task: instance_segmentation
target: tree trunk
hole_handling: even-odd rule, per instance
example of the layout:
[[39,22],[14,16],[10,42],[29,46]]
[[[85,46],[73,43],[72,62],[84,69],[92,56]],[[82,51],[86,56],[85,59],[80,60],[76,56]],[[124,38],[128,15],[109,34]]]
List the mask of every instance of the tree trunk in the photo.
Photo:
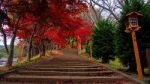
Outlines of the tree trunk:
[[36,24],[33,29],[32,35],[30,36],[29,43],[28,56],[28,61],[30,61],[32,56],[32,46],[33,48],[32,41],[35,31],[36,27]]
[[42,48],[42,56],[45,56],[46,51],[45,46],[43,43]]
[[49,47],[50,52],[51,54],[54,48],[54,45],[51,41]]
[[45,47],[43,40],[40,47],[41,50],[40,57],[45,56],[45,50],[46,52]]
[[11,67],[13,62],[14,52],[14,44],[17,32],[18,28],[17,27],[19,22],[21,18],[21,16],[19,16],[17,22],[16,20],[16,24],[15,22],[14,25],[13,29],[14,27],[13,31],[12,35],[13,33],[10,45],[9,56],[7,60],[6,67]]
[[32,40],[33,36],[30,37],[28,52],[28,61],[30,61],[32,56],[32,51],[31,53],[32,47]]
[[2,27],[2,23],[0,23],[0,30],[3,36],[4,43],[5,49],[8,55],[9,55],[9,50],[7,44],[7,37]]
[[15,28],[13,34],[10,45],[10,48],[9,55],[6,66],[9,67],[11,67],[13,62],[14,50],[14,44],[16,36],[17,30],[17,28]]
[[8,48],[7,41],[6,34],[3,34],[3,37],[5,49],[7,53],[8,55],[9,53],[9,49]]
[[39,47],[39,51],[40,57],[42,57],[42,53],[40,52],[42,52],[41,45],[40,43]]
[[36,46],[32,48],[32,56],[34,56],[38,54],[39,52]]
[[[9,55],[9,49],[8,49],[8,45],[7,45],[7,36],[3,28],[2,25],[6,25],[6,23],[5,22],[9,20],[9,17],[8,17],[8,10],[7,10],[7,7],[4,6],[4,3],[7,1],[3,0],[0,1],[0,7],[3,7],[3,8],[1,8],[1,14],[2,14],[2,16],[0,16],[1,19],[0,19],[0,30],[3,36],[3,40],[4,40],[4,46],[5,46],[5,49],[7,53]],[[8,0],[7,3],[10,3],[10,1]],[[18,20],[20,20],[19,18]],[[3,9],[3,10],[2,10]]]

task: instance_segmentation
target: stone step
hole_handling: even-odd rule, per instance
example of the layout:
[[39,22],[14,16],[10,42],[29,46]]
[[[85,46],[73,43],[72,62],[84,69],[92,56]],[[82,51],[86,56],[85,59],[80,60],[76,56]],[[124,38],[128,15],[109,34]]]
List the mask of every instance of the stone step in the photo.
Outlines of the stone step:
[[92,63],[89,61],[73,61],[71,60],[72,61],[63,60],[65,61],[59,60],[54,61],[56,60],[50,60],[48,61],[42,61],[38,63]]
[[71,60],[63,59],[65,60],[59,59],[55,59],[45,60],[44,58],[44,61],[40,61],[39,63],[94,63],[88,60],[89,61],[85,61],[81,60],[79,61],[75,60]]
[[87,72],[67,72],[53,71],[19,71],[15,74],[23,75],[27,75],[42,76],[110,76],[119,75],[117,74],[112,71],[101,71]]
[[66,66],[64,65],[77,66],[87,66],[92,65],[96,65],[98,64],[85,63],[59,63],[55,62],[57,63],[39,63],[35,65],[60,65],[58,66],[62,65]]
[[92,82],[105,83],[109,83],[122,80],[127,80],[120,76],[110,76],[112,77],[104,76],[100,76],[102,77],[96,76],[91,76],[93,77],[85,76],[32,76],[16,75],[11,75],[7,77],[6,76],[5,81],[10,82],[27,82],[31,83],[29,82],[39,83],[44,84],[42,83],[47,83],[51,84],[51,83],[59,81],[67,83],[71,83],[71,84],[75,82],[79,83],[84,82]]
[[[46,84],[46,83],[27,83],[27,82],[0,82],[0,84]],[[48,83],[47,84],[48,84]]]
[[104,68],[33,68],[35,67],[31,68],[33,67],[28,68],[30,67],[24,69],[28,70],[31,71],[31,70],[34,71],[67,71],[65,72],[71,71],[69,72],[73,71],[71,72],[78,71],[76,72],[85,71],[104,71],[108,69]]
[[[35,64],[41,66],[45,65],[43,66],[102,66],[100,65],[88,64]],[[35,65],[31,65],[31,66],[35,66]]]
[[[51,59],[47,58],[45,59],[44,57],[44,60],[46,60],[46,62],[91,62],[88,60],[84,60],[80,59],[82,60],[72,59],[61,59],[64,57],[60,58],[62,57],[53,57],[53,59],[49,58]],[[43,62],[44,62],[44,61],[40,61]],[[80,57],[79,56],[79,58],[80,58]]]
[[38,67],[43,68],[48,68],[46,67],[55,68],[96,68],[100,67],[98,68],[102,67],[104,67],[99,65],[95,65],[89,66],[91,65],[87,66],[81,66],[83,65],[79,66],[75,66],[67,65],[69,66],[64,65],[62,66],[58,65],[60,66],[56,65],[35,65],[33,66],[29,66],[32,67],[40,68]]
[[30,83],[32,82],[0,82],[0,84],[140,84],[135,82],[123,80],[117,80],[119,81],[107,82],[109,83],[105,82],[101,83],[97,82],[79,82],[81,83],[77,82],[64,82],[60,81],[54,82],[46,82],[48,83],[44,82],[46,83],[40,82],[32,83],[34,82]]
[[51,60],[49,61],[42,61],[37,63],[40,64],[38,63],[45,64],[53,64],[57,63],[58,64],[63,64],[61,63],[66,64],[83,64],[81,63],[85,64],[89,64],[94,62],[87,61],[89,62],[82,62],[74,61],[76,62],[72,61],[68,62],[67,60],[63,61],[59,60],[61,61],[57,61]]

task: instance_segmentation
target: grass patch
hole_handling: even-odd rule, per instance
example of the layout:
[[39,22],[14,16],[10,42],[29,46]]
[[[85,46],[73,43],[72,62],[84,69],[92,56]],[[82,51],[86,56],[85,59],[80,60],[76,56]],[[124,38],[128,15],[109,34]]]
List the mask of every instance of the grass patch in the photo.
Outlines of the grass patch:
[[36,57],[35,55],[32,59],[31,57],[31,61],[27,61],[27,59],[24,59],[24,60],[13,65],[11,68],[3,67],[0,68],[0,73],[7,72],[9,70],[20,68],[30,64],[34,62],[39,61],[37,60],[41,57],[38,55]]
[[38,55],[36,56],[33,57],[33,59],[32,57],[30,61],[27,61],[27,59],[25,59],[21,62],[18,63],[13,66],[13,68],[18,68],[24,66],[25,66],[34,62],[39,58],[41,57]]
[[115,60],[110,60],[108,64],[107,65],[115,69],[116,69],[120,70],[125,69],[125,68],[120,61],[119,58],[115,58]]
[[[7,72],[8,70],[20,68],[28,65],[33,63],[34,62],[38,62],[41,57],[40,56],[40,54],[37,55],[32,57],[30,61],[27,60],[27,58],[22,59],[24,60],[19,61],[15,64],[13,64],[11,68],[4,67],[0,67],[0,73]],[[53,53],[48,53],[48,51],[46,52],[46,56],[44,56],[41,58],[45,57],[43,58],[47,57],[51,56],[49,57],[57,55],[62,55],[62,52],[60,52],[55,50],[53,51],[51,52]]]

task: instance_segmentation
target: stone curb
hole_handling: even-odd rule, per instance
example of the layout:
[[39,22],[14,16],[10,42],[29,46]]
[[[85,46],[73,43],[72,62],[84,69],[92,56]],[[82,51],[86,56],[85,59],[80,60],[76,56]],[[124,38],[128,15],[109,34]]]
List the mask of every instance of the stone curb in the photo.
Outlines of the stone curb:
[[[131,77],[131,76],[124,73],[120,71],[114,69],[104,64],[100,64],[101,65],[119,74],[120,74],[125,77],[132,81],[134,81],[140,84],[146,84],[146,83],[135,78]],[[98,62],[94,61],[96,64],[99,64]]]

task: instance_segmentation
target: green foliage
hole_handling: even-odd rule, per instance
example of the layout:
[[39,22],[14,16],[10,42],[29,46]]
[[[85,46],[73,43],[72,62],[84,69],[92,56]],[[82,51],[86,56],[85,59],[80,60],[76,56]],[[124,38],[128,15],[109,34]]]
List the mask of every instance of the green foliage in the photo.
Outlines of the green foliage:
[[88,41],[85,45],[85,47],[86,53],[90,54],[90,44],[89,46]]
[[[1,49],[0,50],[0,58],[5,57],[9,56],[8,55],[5,49],[5,48]],[[21,49],[18,47],[20,46],[15,46],[14,51],[14,57],[16,57],[19,53],[20,55]]]
[[143,8],[144,4],[144,0],[125,0],[125,5],[123,5],[122,15],[126,14],[133,11],[139,11],[139,13],[142,8]]
[[149,41],[150,37],[150,4],[145,4],[143,8],[142,7],[141,11],[143,15],[141,23],[141,28],[142,26],[141,32],[141,36],[140,34],[141,38],[140,36],[142,43],[142,47],[145,48],[150,48],[150,39]]
[[132,35],[124,32],[125,30],[125,23],[124,19],[127,13],[132,12],[130,11],[134,11],[142,13],[143,15],[142,19],[140,19],[140,23],[141,27],[140,31],[136,32],[138,45],[139,47],[140,54],[141,58],[141,62],[143,66],[142,68],[144,68],[145,65],[146,67],[145,50],[146,48],[150,47],[150,41],[147,39],[150,39],[150,19],[149,21],[150,17],[150,13],[149,15],[150,11],[150,6],[149,4],[145,4],[144,1],[145,0],[125,0],[125,4],[124,4],[122,12],[121,11],[122,16],[119,23],[119,27],[116,31],[116,36],[115,34],[116,39],[115,42],[116,46],[115,51],[116,49],[116,53],[119,57],[121,61],[124,65],[129,66],[129,70],[132,71],[136,71],[135,57],[134,54],[133,46],[131,36]]
[[12,68],[18,68],[29,65],[30,64],[34,62],[39,61],[37,60],[41,57],[38,55],[36,56],[33,57],[33,59],[32,57],[30,61],[25,60],[21,62],[19,62]]
[[8,56],[7,55],[6,51],[3,47],[3,49],[0,49],[0,58]]
[[71,48],[75,47],[76,42],[76,38],[72,37],[73,36],[68,36],[68,38],[66,40],[68,44],[69,44]]
[[0,53],[0,58],[4,57],[2,56],[4,55]]
[[95,25],[95,27],[93,31],[94,32],[93,37],[93,56],[96,58],[102,58],[102,62],[107,63],[110,61],[108,60],[112,58],[114,53],[113,54],[114,50],[114,44],[113,40],[114,34],[115,25],[111,22],[107,20],[102,20],[98,21]]
[[115,58],[115,60],[110,60],[108,66],[112,67],[112,68],[120,70],[121,69],[125,69],[125,68],[120,61],[119,58]]

